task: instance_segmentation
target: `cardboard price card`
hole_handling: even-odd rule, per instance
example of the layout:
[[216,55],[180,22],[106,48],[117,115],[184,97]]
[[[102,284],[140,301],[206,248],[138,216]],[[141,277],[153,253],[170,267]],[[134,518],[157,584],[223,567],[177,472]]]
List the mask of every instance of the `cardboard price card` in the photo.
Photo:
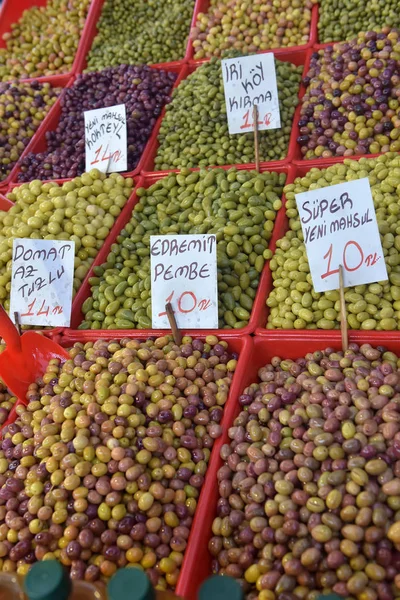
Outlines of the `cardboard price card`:
[[171,302],[178,328],[213,329],[218,328],[217,272],[216,261],[216,235],[166,235],[166,236],[150,236],[151,274],[152,315],[152,328],[170,329],[165,306]]
[[14,322],[14,313],[17,311],[21,325],[70,326],[72,295],[74,272],[75,242],[29,239],[14,239],[13,248],[12,276],[10,306],[10,317]]
[[253,106],[258,105],[258,130],[276,129],[281,127],[278,92],[277,87],[274,57],[272,53],[225,59],[221,61],[229,134],[238,134],[254,131],[253,112]]
[[314,288],[317,293],[339,288],[339,265],[343,265],[344,286],[347,287],[388,280],[387,272],[368,178],[356,180],[298,194],[296,198]]
[[115,106],[92,110],[84,112],[85,132],[85,169],[87,172],[94,168],[96,168],[104,173],[111,172],[119,172],[127,170],[127,137],[126,114],[125,104]]

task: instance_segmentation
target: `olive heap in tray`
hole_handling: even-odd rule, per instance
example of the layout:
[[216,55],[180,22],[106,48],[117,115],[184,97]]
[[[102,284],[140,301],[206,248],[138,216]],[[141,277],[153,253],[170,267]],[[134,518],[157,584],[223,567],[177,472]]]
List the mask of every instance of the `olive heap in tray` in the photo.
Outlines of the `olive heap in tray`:
[[56,558],[69,569],[71,578],[92,581],[112,576],[119,566],[136,565],[144,569],[158,589],[174,588],[178,579],[192,523],[214,441],[221,435],[221,422],[238,356],[231,353],[227,343],[209,335],[204,341],[186,336],[178,347],[169,335],[148,341],[129,339],[75,343],[69,351],[70,358],[61,365],[58,360],[51,360],[43,378],[30,385],[27,395],[28,406],[19,405],[17,420],[3,431],[0,454],[0,551],[3,570],[24,575],[34,561]]
[[218,471],[219,498],[209,546],[213,561],[213,571],[235,577],[241,582],[248,600],[276,600],[283,599],[314,600],[322,593],[334,592],[345,598],[373,600],[391,600],[399,596],[400,536],[400,358],[383,347],[351,344],[345,353],[329,349],[314,352],[296,360],[286,360],[276,357],[258,371],[259,380],[245,389],[239,399],[241,411],[229,429],[230,442],[221,447],[221,456],[224,463]]
[[400,156],[396,153],[388,153],[375,158],[362,158],[358,160],[345,159],[343,164],[336,164],[324,169],[312,168],[306,174],[285,187],[286,203],[285,208],[289,223],[289,229],[277,243],[276,251],[270,263],[273,281],[273,287],[266,302],[270,310],[266,327],[270,329],[320,329],[327,330],[340,328],[340,302],[338,290],[315,292],[313,285],[295,198],[296,194],[314,189],[367,177],[370,183],[388,276],[388,280],[346,288],[345,293],[348,326],[352,329],[388,331],[398,330],[400,321],[400,229],[398,223],[398,215],[400,210],[398,190],[400,167]]
[[222,169],[191,171],[185,168],[179,173],[172,173],[147,188],[137,188],[138,203],[134,206],[131,218],[112,245],[106,262],[93,268],[93,275],[89,280],[91,287],[90,296],[83,302],[82,311],[85,318],[78,328],[83,329],[151,329],[152,310],[151,305],[150,235],[205,234],[215,234],[217,242],[217,269],[219,304],[219,327],[241,329],[248,324],[265,262],[272,254],[268,247],[271,238],[277,211],[282,207],[281,196],[286,173],[248,171],[232,168],[227,170]]

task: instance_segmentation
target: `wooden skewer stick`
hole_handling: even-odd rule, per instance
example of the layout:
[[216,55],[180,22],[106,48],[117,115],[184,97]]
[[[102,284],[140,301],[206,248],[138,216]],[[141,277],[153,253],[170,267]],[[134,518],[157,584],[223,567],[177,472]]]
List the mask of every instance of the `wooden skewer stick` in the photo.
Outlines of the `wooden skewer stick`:
[[255,160],[256,168],[257,172],[260,172],[259,146],[258,125],[258,109],[257,105],[253,105],[253,112],[254,132],[254,136],[255,156]]
[[347,317],[345,299],[344,293],[343,272],[343,266],[339,264],[339,281],[340,301],[341,323],[341,332],[342,344],[343,352],[347,351],[348,347],[348,338]]
[[15,325],[17,329],[20,336],[21,336],[22,332],[21,331],[21,327],[19,318],[19,314],[18,312],[14,312],[14,315]]
[[177,325],[173,309],[171,303],[167,303],[166,305],[166,309],[167,315],[172,332],[174,338],[175,344],[180,345],[182,341],[182,335]]

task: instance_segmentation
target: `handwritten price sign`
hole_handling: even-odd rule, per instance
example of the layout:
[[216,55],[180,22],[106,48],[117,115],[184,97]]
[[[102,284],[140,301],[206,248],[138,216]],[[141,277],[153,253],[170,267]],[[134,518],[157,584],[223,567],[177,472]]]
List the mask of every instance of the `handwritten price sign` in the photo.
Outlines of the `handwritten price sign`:
[[295,195],[302,227],[314,288],[317,293],[339,288],[339,265],[343,265],[344,279],[344,286],[352,286],[387,280],[387,272],[368,178],[356,180],[302,193]]
[[213,329],[218,327],[217,273],[216,264],[216,235],[168,235],[168,236],[150,236],[152,303],[152,328],[169,329],[169,324],[165,307],[167,303],[171,303],[174,311],[177,324],[179,328]]
[[238,134],[254,130],[253,113],[253,106],[258,105],[258,129],[263,130],[280,128],[281,126],[274,57],[272,53],[267,54],[247,56],[222,60],[222,71],[224,86],[225,100],[230,134]]
[[85,169],[89,172],[92,168],[96,168],[103,172],[119,172],[127,170],[127,140],[126,117],[125,104],[115,106],[87,111],[84,112],[85,128],[85,147],[86,153],[85,157],[86,161]]
[[10,305],[10,317],[14,320],[14,312],[19,313],[20,323],[24,325],[61,326],[69,326],[70,322],[74,268],[75,242],[29,239],[15,239],[13,245],[12,279]]

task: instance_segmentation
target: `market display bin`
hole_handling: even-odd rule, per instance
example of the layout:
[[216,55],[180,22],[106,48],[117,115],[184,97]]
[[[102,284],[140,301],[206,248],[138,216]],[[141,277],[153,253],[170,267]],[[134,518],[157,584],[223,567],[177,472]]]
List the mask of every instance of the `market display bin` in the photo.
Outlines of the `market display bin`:
[[74,78],[69,75],[67,79],[63,76],[55,76],[51,78],[43,78],[29,81],[38,81],[41,83],[49,83],[54,88],[61,88],[61,92],[53,106],[50,109],[34,134],[20,156],[17,163],[10,172],[6,179],[0,182],[0,192],[11,183],[16,180],[20,169],[19,165],[21,160],[30,152],[34,149],[39,140],[43,137],[53,121],[55,115],[59,114],[60,108],[60,99],[65,89],[69,87],[73,84]]
[[[119,233],[130,220],[132,210],[137,201],[135,192],[131,198],[129,211],[127,205],[118,220],[119,229],[115,223],[112,231],[107,238],[106,242],[92,265],[90,270],[74,299],[71,320],[71,329],[77,329],[84,319],[82,308],[83,303],[91,294],[89,279],[93,274],[93,268],[105,262],[108,254]],[[248,325],[242,329],[202,330],[191,330],[192,334],[196,331],[198,335],[226,335],[230,336],[245,335],[253,333],[261,319],[259,314],[265,304],[265,297],[271,285],[270,280],[271,276],[267,261],[261,274],[257,292]],[[136,332],[149,336],[163,336],[166,330],[139,330],[130,329],[128,330],[105,330],[111,335],[121,337],[132,335]],[[282,207],[278,212],[269,246],[270,250],[275,251],[276,241],[283,235],[277,223],[282,221],[281,213],[284,209]],[[169,174],[165,172],[145,176],[137,186],[147,188]],[[274,169],[264,167],[261,172],[274,171],[287,174],[287,180],[292,179],[291,171],[292,167],[281,166]],[[84,330],[74,331],[72,335],[77,335]],[[229,166],[220,168],[229,169]],[[69,333],[66,329],[64,333]],[[100,330],[90,330],[95,332]]]
[[[275,55],[282,51],[287,51],[295,54],[305,49],[313,47],[316,42],[317,38],[318,8],[316,3],[311,10],[310,35],[309,40],[306,44],[295,46],[284,47],[276,48],[271,50]],[[198,13],[207,13],[210,6],[210,0],[197,0],[193,18],[192,27],[195,27],[197,19]],[[195,60],[194,57],[193,40],[189,38],[189,45],[188,60],[198,63],[203,62],[208,59]]]
[[[259,319],[256,327],[255,334],[257,336],[272,338],[277,334],[293,335],[293,339],[301,339],[306,335],[314,334],[318,337],[324,338],[325,334],[338,334],[340,337],[340,330],[309,330],[303,329],[299,330],[269,329],[265,329],[270,312],[270,308],[265,304],[273,288],[273,280],[269,262],[264,267],[266,274],[267,284],[262,304],[260,299],[260,308],[258,314]],[[301,166],[297,165],[290,170],[287,181],[287,184],[294,182],[296,178],[302,177],[312,168],[325,169],[334,163],[321,162],[312,164],[308,162],[303,162]],[[275,224],[275,229],[281,233],[275,242],[275,248],[277,240],[283,238],[288,230],[289,222],[287,217],[285,207],[286,199],[283,195],[283,205],[280,211]],[[376,331],[369,331],[368,333],[371,338],[371,343],[380,338],[386,339],[388,332]],[[354,334],[358,333],[365,334],[365,331],[357,330],[349,330],[349,336],[353,339]],[[357,161],[360,157],[346,157]],[[372,158],[372,155],[365,157]]]
[[[223,335],[219,337],[228,342],[228,348],[233,352],[238,354],[238,361],[236,371],[233,377],[221,424],[225,436],[225,434],[236,413],[237,399],[243,389],[243,379],[248,370],[254,356],[253,339],[248,336],[239,335],[228,337]],[[195,548],[198,544],[199,531],[202,531],[204,518],[210,500],[208,488],[215,489],[215,467],[207,470],[202,490],[201,490],[189,540],[176,590],[177,594],[189,599],[194,599],[194,595],[184,593],[192,579],[197,580],[197,575],[194,571],[190,573],[190,566],[193,562],[193,553],[196,554]],[[149,337],[146,333],[138,331],[130,331],[128,336],[124,332],[100,331],[88,331],[72,332],[66,331],[64,336],[58,341],[65,348],[71,347],[76,342],[86,343],[100,339],[121,339],[125,337],[144,340]],[[218,440],[216,440],[211,455],[209,465],[217,463],[219,452]],[[14,407],[6,424],[12,423],[16,417],[16,407]],[[204,340],[206,334],[202,333],[195,337]],[[203,573],[203,565],[199,563],[200,573]],[[24,404],[20,400],[17,405]],[[191,332],[185,332],[188,336]]]
[[[81,72],[87,68],[87,56],[91,49],[94,39],[98,32],[97,26],[103,7],[105,0],[92,0],[95,2],[96,6],[94,10],[93,18],[90,22],[86,31],[87,40],[84,53],[82,53],[82,61],[79,72]],[[195,23],[195,1],[194,6],[191,24],[188,30],[188,37],[186,47],[185,54],[181,59],[171,62],[151,64],[150,66],[161,68],[165,68],[171,66],[180,66],[189,60],[191,44],[189,37],[191,27],[193,27]]]
[[[233,425],[234,420],[242,410],[237,400],[235,406],[230,405],[229,415],[232,421],[227,422],[228,412],[225,416],[226,420],[222,435],[215,443],[208,469],[207,479],[203,488],[201,497],[207,499],[207,503],[201,502],[198,507],[190,538],[190,543],[186,552],[182,572],[177,590],[179,594],[188,599],[195,599],[200,585],[208,577],[212,575],[212,558],[208,550],[208,543],[212,536],[212,523],[217,514],[216,509],[219,496],[217,481],[217,472],[224,463],[220,457],[221,446],[230,442],[228,435],[228,427]],[[290,332],[276,332],[267,339],[256,336],[253,340],[253,346],[245,371],[237,371],[238,378],[235,384],[235,391],[239,387],[236,400],[246,387],[258,380],[258,372],[260,368],[269,363],[273,357],[278,356],[287,359],[295,359],[305,356],[308,352],[312,352],[330,347],[336,350],[341,350],[341,343],[340,332],[322,332],[303,332],[302,337],[292,336]],[[371,339],[371,332],[357,332],[351,335],[351,341],[358,344],[369,343],[373,345],[383,345],[389,350],[400,354],[400,337],[395,333],[382,336],[382,332]]]
[[[296,148],[298,135],[295,127],[297,111],[299,107],[297,107],[294,114],[293,119],[292,128],[289,140],[287,156],[283,159],[278,161],[260,162],[260,167],[265,167],[271,170],[282,165],[291,164],[294,158],[294,153]],[[144,161],[142,174],[157,173],[162,172],[155,169],[155,160],[159,146],[158,138],[159,130],[156,126],[146,149],[146,155]],[[305,69],[309,63],[307,50],[303,49],[296,53],[293,53],[287,50],[280,51],[274,54],[277,59],[283,62],[290,62],[297,66],[304,66],[303,73],[303,77],[305,74]],[[184,66],[177,81],[176,82],[174,88],[178,87],[180,83],[196,70],[201,64],[208,61],[203,61],[199,62],[192,62],[188,65]],[[248,163],[241,165],[230,165],[238,168],[255,169],[255,163]],[[299,94],[300,99],[304,93],[303,86],[300,83]],[[161,120],[165,117],[166,108],[164,107],[163,112],[160,118]],[[179,168],[175,169],[169,169],[165,172],[178,172]]]
[[[299,122],[301,114],[301,102],[296,109],[293,121],[293,125],[291,135],[291,156],[293,164],[302,166],[307,165],[307,169],[314,167],[323,168],[332,164],[341,163],[347,158],[354,159],[358,159],[363,157],[372,158],[379,156],[384,153],[370,154],[366,154],[350,156],[335,156],[327,158],[321,158],[305,159],[302,154],[300,144],[296,141],[300,135],[299,126]],[[315,46],[308,51],[304,64],[303,77],[306,77],[309,70],[312,57],[316,51],[333,44],[322,44],[324,45]],[[307,91],[307,87],[302,81],[300,89],[299,96],[301,100]]]
[[[129,219],[132,212],[133,207],[136,202],[136,197],[135,190],[143,185],[143,178],[138,176],[135,180],[132,192],[120,214],[116,219],[114,224],[108,236],[104,242],[102,247],[98,252],[97,256],[85,277],[81,285],[72,301],[71,314],[71,324],[75,313],[80,312],[81,304],[79,299],[82,288],[88,287],[88,279],[91,275],[93,266],[98,259],[101,263],[105,261],[109,252],[109,246],[108,241],[111,237],[115,238]],[[45,335],[50,336],[54,341],[59,341],[63,328],[56,328],[44,330]],[[0,210],[8,211],[14,204],[4,195],[0,194]],[[64,180],[51,180],[60,185],[70,180],[69,178]],[[8,190],[9,192],[23,184],[12,184]]]
[[[41,82],[50,82],[53,86],[60,85],[58,81],[62,80],[65,86],[73,74],[80,72],[82,63],[86,55],[88,48],[88,35],[92,21],[96,18],[98,0],[92,0],[88,12],[85,24],[80,39],[74,61],[71,66],[71,72],[56,75],[52,75],[35,78],[26,78],[21,81],[28,81],[37,80]],[[0,10],[0,48],[5,48],[6,44],[3,35],[9,32],[13,24],[20,19],[24,11],[35,6],[40,7],[47,5],[47,0],[3,0]]]
[[[61,103],[57,102],[52,109],[40,128],[33,138],[23,156],[31,152],[37,154],[45,151],[48,147],[46,134],[57,129],[61,114]],[[160,127],[162,116],[162,112],[154,126],[153,131],[150,135],[141,157],[135,169],[129,172],[121,172],[122,175],[131,177],[136,176],[142,171],[146,156],[148,152],[148,148],[153,135]],[[177,74],[178,79],[181,71],[181,66],[177,64],[171,66],[166,63],[164,66],[156,67],[151,68],[162,68],[166,71]],[[18,175],[20,172],[20,168],[17,164],[10,176],[10,182],[14,183],[18,182]],[[70,80],[66,87],[72,87],[75,78]]]

